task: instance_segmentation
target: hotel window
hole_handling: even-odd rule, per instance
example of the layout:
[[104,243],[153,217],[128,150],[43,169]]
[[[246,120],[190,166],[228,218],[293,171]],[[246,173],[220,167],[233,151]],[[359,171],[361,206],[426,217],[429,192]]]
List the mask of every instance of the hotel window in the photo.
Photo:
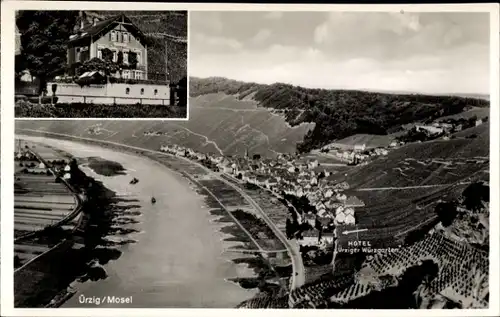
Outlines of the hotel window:
[[123,33],[123,42],[129,42],[129,40],[128,33]]
[[97,54],[97,58],[102,59],[102,49],[98,49]]
[[158,90],[156,88],[154,91],[154,95],[157,95],[158,94]]
[[113,50],[113,62],[116,62],[117,60],[117,51]]
[[117,35],[115,31],[111,31],[111,41],[116,42]]
[[139,79],[138,80],[142,79],[142,72],[140,71],[136,71],[135,74],[135,79]]
[[144,95],[144,88],[141,88],[141,95]]
[[127,96],[130,92],[130,88],[127,87],[126,90],[126,91]]
[[123,75],[122,75],[124,79],[130,79],[130,70],[124,70],[123,73]]
[[126,64],[128,64],[128,52],[124,51],[126,52],[123,52],[123,62]]

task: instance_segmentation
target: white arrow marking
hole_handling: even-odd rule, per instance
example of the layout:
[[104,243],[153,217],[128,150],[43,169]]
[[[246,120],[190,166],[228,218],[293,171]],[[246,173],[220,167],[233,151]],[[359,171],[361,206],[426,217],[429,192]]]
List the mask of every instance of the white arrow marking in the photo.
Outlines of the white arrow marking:
[[361,232],[368,231],[368,229],[356,229],[358,230],[353,230],[349,231],[347,230],[342,232],[342,234],[346,235],[352,233]]

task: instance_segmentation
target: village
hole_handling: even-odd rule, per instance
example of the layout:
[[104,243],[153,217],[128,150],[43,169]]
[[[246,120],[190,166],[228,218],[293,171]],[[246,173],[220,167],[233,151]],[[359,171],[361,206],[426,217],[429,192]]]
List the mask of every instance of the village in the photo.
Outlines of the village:
[[301,232],[299,243],[304,246],[314,246],[323,249],[332,246],[334,239],[334,225],[352,225],[356,224],[355,215],[355,208],[365,204],[354,196],[347,196],[343,191],[350,188],[347,183],[334,184],[329,178],[334,172],[323,166],[316,160],[303,161],[291,155],[281,154],[275,159],[264,159],[255,154],[252,158],[246,153],[245,157],[228,157],[212,154],[205,154],[177,145],[163,145],[160,150],[167,153],[197,161],[216,172],[221,173],[241,183],[256,186],[271,192],[274,196],[281,200],[285,199],[292,200],[307,199],[307,204],[314,208],[294,208],[299,225],[303,228],[308,228]]

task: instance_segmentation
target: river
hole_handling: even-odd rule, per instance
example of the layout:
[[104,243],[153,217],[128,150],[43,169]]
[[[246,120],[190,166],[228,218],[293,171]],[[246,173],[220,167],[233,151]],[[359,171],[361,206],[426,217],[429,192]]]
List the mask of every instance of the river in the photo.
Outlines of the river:
[[[70,153],[76,157],[88,157],[93,156],[120,163],[126,170],[126,175],[108,176],[99,175],[87,167],[81,167],[87,175],[102,182],[108,188],[124,198],[139,200],[141,215],[137,218],[140,222],[130,225],[139,232],[131,234],[129,238],[138,242],[119,247],[122,255],[116,260],[104,265],[108,278],[94,282],[74,283],[77,293],[64,304],[63,308],[90,307],[97,305],[81,303],[80,299],[85,298],[114,296],[131,298],[133,303],[121,304],[100,303],[99,308],[127,307],[158,308],[232,308],[241,302],[254,296],[256,291],[245,290],[233,283],[225,280],[227,278],[251,275],[245,264],[235,264],[224,254],[224,250],[232,246],[230,242],[222,241],[225,236],[219,232],[221,224],[214,222],[202,197],[195,192],[191,184],[179,174],[152,160],[138,155],[120,152],[93,145],[41,137],[24,136],[20,138],[46,144]],[[136,176],[140,182],[130,186],[129,181]],[[154,205],[150,203],[151,196],[155,196],[158,202]]]

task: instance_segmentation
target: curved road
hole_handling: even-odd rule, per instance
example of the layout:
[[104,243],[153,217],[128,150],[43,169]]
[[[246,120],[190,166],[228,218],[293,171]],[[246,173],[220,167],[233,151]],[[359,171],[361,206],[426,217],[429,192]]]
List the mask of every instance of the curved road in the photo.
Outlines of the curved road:
[[[298,244],[294,241],[289,241],[254,200],[241,189],[204,166],[198,163],[183,157],[175,157],[188,161],[193,164],[199,165],[210,173],[215,177],[233,188],[241,194],[244,198],[248,200],[261,215],[264,220],[267,224],[286,247],[292,260],[293,272],[291,290],[302,286],[305,282],[305,270],[299,248]],[[135,150],[164,155],[169,156],[173,155],[164,152],[137,147],[123,144],[115,142],[74,136],[66,134],[54,133],[41,130],[23,129],[19,129],[22,130],[62,136],[65,137],[89,141],[97,143],[111,144]]]

